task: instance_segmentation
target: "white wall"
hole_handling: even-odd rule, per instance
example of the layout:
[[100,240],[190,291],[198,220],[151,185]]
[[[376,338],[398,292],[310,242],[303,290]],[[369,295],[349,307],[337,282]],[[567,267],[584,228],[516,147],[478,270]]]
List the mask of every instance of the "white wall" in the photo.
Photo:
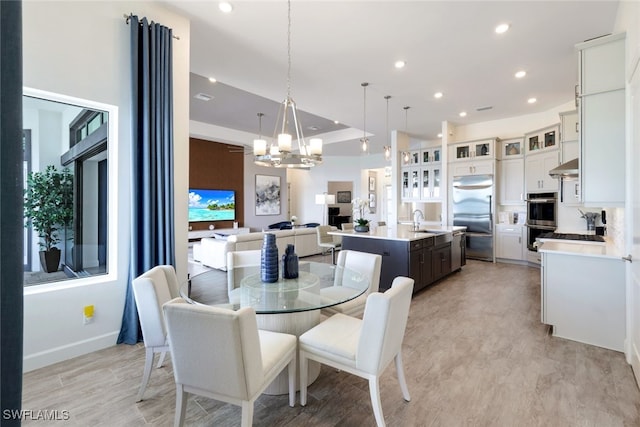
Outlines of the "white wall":
[[[129,261],[131,163],[130,150],[130,92],[129,28],[122,15],[131,12],[171,27],[181,40],[174,40],[174,112],[175,168],[176,267],[180,280],[186,280],[187,266],[187,228],[189,76],[190,25],[188,20],[165,10],[156,3],[113,1],[89,2],[23,2],[23,63],[24,86],[112,105],[118,108],[118,147],[108,147],[117,151],[118,167],[117,186],[118,202],[110,207],[109,214],[118,217],[117,256],[108,262],[116,275],[113,280],[105,281],[98,276],[49,286],[46,290],[25,288],[24,309],[24,370],[30,370],[115,344],[121,323]],[[95,306],[95,321],[84,327],[81,310],[87,303]]]

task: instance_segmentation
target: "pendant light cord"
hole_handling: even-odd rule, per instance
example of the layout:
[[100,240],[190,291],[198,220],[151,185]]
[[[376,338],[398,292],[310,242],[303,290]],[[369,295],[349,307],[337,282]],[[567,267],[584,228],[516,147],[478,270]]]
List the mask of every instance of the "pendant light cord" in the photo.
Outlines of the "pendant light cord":
[[291,85],[291,2],[292,1],[288,0],[288,19],[287,42],[287,53],[288,61],[287,82],[287,99],[290,99]]

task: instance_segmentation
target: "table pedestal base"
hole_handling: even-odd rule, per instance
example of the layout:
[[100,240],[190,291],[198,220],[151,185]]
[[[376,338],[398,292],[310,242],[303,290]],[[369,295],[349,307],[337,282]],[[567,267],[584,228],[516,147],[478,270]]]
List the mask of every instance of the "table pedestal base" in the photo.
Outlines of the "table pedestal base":
[[[298,337],[305,332],[320,323],[321,314],[319,310],[310,310],[310,311],[276,314],[257,315],[258,328],[260,329],[291,334]],[[263,392],[266,394],[273,395],[288,394],[288,375],[286,367]],[[308,379],[310,385],[318,378],[320,370],[320,363],[309,361],[308,368],[309,372]],[[299,361],[296,367],[296,390],[299,390]]]

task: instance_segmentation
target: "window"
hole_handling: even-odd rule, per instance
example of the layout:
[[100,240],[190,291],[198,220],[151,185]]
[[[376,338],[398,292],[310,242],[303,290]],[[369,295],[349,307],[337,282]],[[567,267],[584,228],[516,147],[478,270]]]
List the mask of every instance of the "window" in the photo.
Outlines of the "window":
[[116,107],[66,97],[25,88],[23,100],[23,119],[25,158],[25,265],[24,283],[26,287],[109,274],[111,269],[110,262],[113,256],[115,217],[109,219],[106,206],[115,206],[115,184],[109,185],[113,169],[109,148],[115,136]]

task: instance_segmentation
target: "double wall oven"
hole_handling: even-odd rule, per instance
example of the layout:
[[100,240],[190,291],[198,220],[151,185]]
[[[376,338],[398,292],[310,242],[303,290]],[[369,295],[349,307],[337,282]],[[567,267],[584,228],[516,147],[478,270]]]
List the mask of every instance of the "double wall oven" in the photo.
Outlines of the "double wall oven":
[[529,193],[526,200],[527,204],[527,216],[526,223],[528,239],[527,246],[530,251],[537,251],[535,244],[537,237],[544,233],[553,232],[557,226],[557,192],[551,193]]

